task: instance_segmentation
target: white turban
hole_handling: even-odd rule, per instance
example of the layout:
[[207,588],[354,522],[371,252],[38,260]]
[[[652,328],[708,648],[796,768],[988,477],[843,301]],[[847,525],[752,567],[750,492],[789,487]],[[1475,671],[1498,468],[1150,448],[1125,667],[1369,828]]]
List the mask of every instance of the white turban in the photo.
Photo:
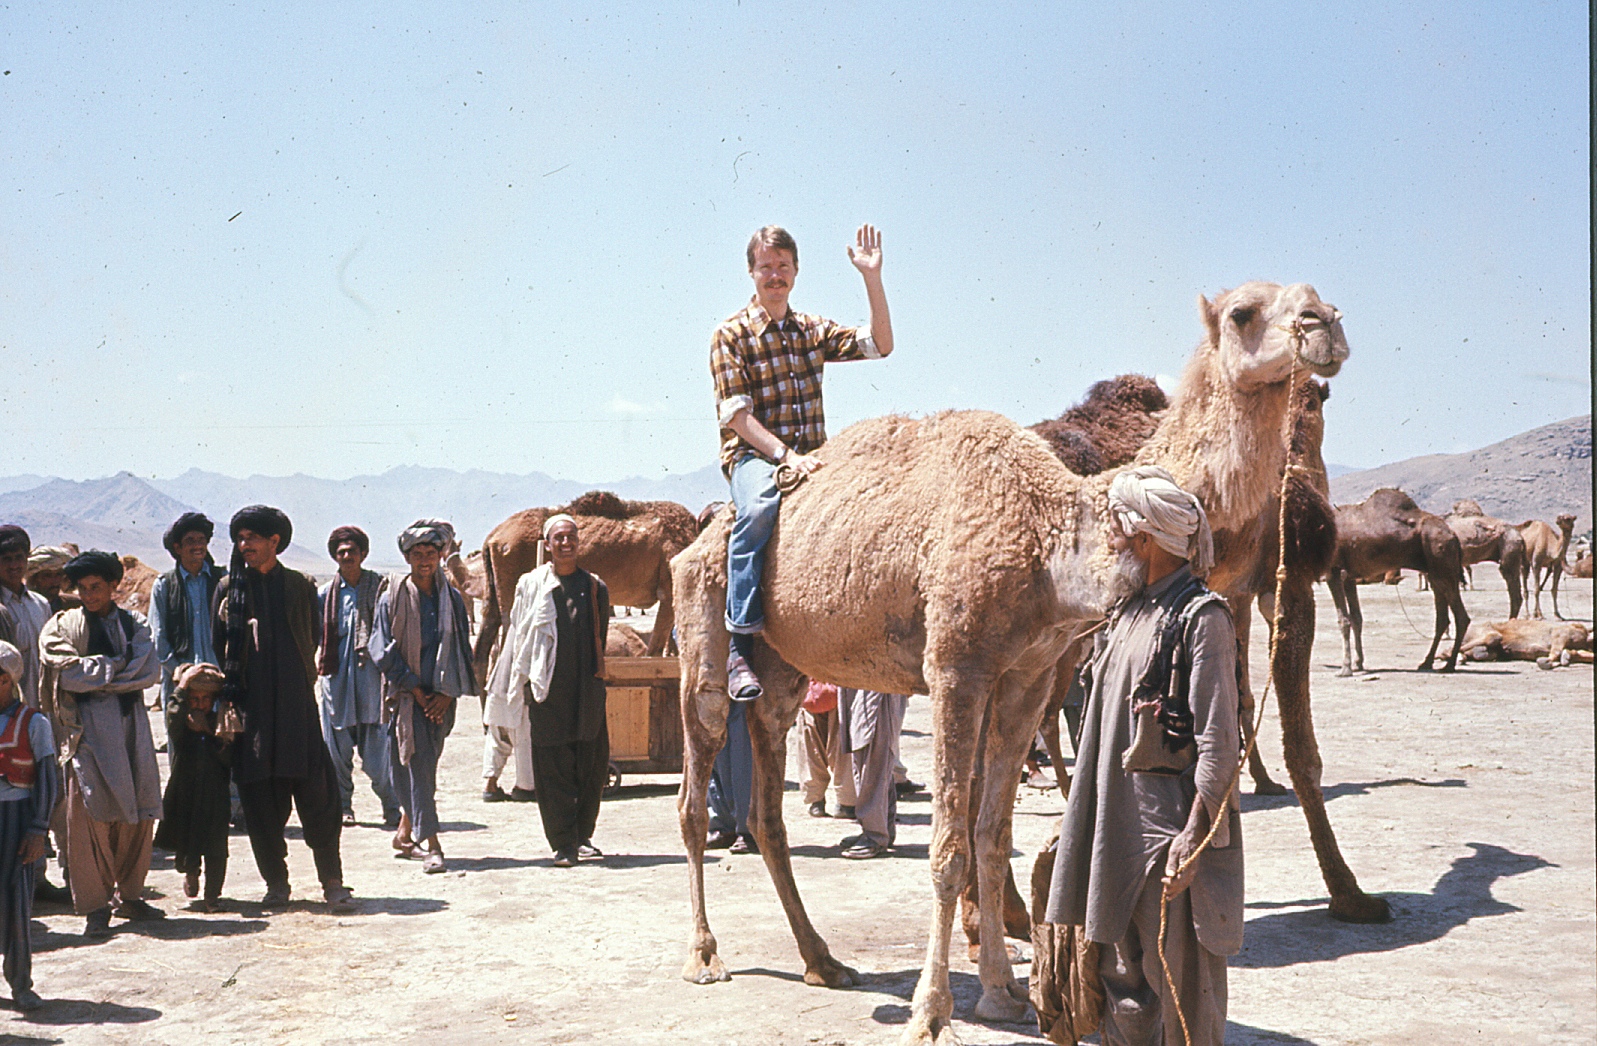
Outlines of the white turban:
[[453,549],[455,542],[455,534],[451,524],[445,521],[434,519],[422,519],[415,522],[398,536],[398,546],[403,555],[419,544],[431,544],[437,546],[445,555]]
[[1108,494],[1110,509],[1127,535],[1142,532],[1150,534],[1159,546],[1171,555],[1189,562],[1194,573],[1201,577],[1209,574],[1213,559],[1213,540],[1206,514],[1197,498],[1180,487],[1169,472],[1157,466],[1140,466],[1123,471],[1112,481]]
[[77,553],[65,547],[59,546],[41,546],[33,549],[28,558],[27,569],[30,574],[46,570],[60,571]]
[[565,522],[570,522],[575,528],[577,524],[574,517],[566,513],[557,513],[549,516],[543,527],[543,537],[545,541],[548,541],[553,530],[556,525]]
[[20,686],[24,672],[24,663],[22,655],[18,648],[8,642],[0,641],[0,670],[10,677],[16,686]]

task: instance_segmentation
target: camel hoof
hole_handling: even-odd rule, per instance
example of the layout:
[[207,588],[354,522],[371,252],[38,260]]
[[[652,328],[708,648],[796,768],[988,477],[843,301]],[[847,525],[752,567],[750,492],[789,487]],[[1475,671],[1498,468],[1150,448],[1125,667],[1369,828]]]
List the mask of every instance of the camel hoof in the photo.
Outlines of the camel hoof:
[[949,1021],[945,1019],[916,1015],[911,1020],[899,1040],[899,1046],[962,1046]]
[[1331,900],[1328,913],[1333,919],[1344,922],[1360,924],[1388,923],[1392,917],[1390,907],[1384,898],[1358,892],[1347,896],[1335,897]]
[[1337,678],[1350,678],[1356,673],[1350,668],[1345,666],[1337,672]]
[[1429,661],[1419,664],[1416,670],[1422,672],[1428,672],[1433,670],[1432,663]]
[[686,982],[702,985],[729,981],[732,976],[718,954],[712,954],[705,958],[696,952],[688,958],[683,970],[682,977]]
[[1025,993],[1013,979],[1003,988],[985,990],[974,1010],[975,1017],[984,1021],[1003,1023],[1018,1023],[1025,1020],[1030,1010]]
[[1254,794],[1260,796],[1281,796],[1291,794],[1292,789],[1268,778],[1262,781],[1255,782]]
[[805,971],[804,980],[807,985],[832,988],[848,988],[858,986],[863,982],[858,972],[827,955],[821,962]]
[[1549,657],[1538,657],[1535,662],[1538,668],[1545,671],[1551,671],[1555,666]]

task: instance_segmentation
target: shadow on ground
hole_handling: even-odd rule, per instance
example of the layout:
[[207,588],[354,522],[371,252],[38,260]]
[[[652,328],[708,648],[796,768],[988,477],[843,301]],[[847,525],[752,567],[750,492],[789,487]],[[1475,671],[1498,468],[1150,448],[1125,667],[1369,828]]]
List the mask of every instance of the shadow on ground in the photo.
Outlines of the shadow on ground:
[[[1539,856],[1518,853],[1493,844],[1467,843],[1473,852],[1455,859],[1428,894],[1384,893],[1393,910],[1393,922],[1377,925],[1356,925],[1333,921],[1325,911],[1323,898],[1295,903],[1314,908],[1267,915],[1247,922],[1243,948],[1231,965],[1252,968],[1275,968],[1302,963],[1332,961],[1353,954],[1387,952],[1437,940],[1475,918],[1508,914],[1522,910],[1492,897],[1491,887],[1498,879],[1555,866]],[[1287,905],[1268,902],[1252,902],[1247,908],[1279,908]]]
[[[46,999],[46,1005],[23,1018],[27,1023],[43,1025],[76,1025],[137,1024],[157,1020],[163,1012],[149,1007],[126,1006],[116,1003],[64,998]],[[24,1042],[39,1040],[23,1039]]]
[[[1399,786],[1408,786],[1428,788],[1464,788],[1468,786],[1466,780],[1453,778],[1434,781],[1426,781],[1410,777],[1404,777],[1370,782],[1345,782],[1323,787],[1321,793],[1327,802],[1348,796],[1365,795],[1375,790]],[[1240,797],[1243,812],[1249,812],[1299,806],[1296,795],[1290,792],[1283,795],[1258,795],[1245,791]]]
[[459,871],[476,873],[530,867],[541,862],[530,859],[493,856],[475,858],[465,858],[447,857],[446,862],[449,871]]
[[601,797],[606,802],[619,800],[655,798],[676,795],[679,790],[679,786],[664,784],[634,784],[630,785],[623,783],[622,785],[606,788]]
[[[258,919],[202,918],[170,917],[163,920],[113,923],[113,936],[134,935],[164,940],[191,940],[214,937],[228,937],[257,933],[267,929],[268,922]],[[71,948],[104,944],[112,938],[88,938],[79,933],[58,933],[41,922],[35,921],[33,925],[33,952],[37,954]]]

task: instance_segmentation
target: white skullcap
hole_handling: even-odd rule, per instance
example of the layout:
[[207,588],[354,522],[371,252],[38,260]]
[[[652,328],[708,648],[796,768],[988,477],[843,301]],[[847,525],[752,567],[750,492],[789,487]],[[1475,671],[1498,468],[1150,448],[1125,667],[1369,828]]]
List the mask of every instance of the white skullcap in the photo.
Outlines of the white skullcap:
[[548,541],[553,530],[556,525],[563,522],[569,522],[575,527],[577,526],[575,518],[569,514],[565,513],[556,513],[547,518],[542,531],[544,540]]
[[1206,514],[1198,499],[1180,487],[1169,472],[1157,466],[1140,466],[1121,472],[1112,482],[1108,493],[1109,507],[1126,535],[1142,532],[1150,534],[1161,548],[1172,555],[1189,562],[1195,574],[1206,577],[1213,565],[1213,540]]
[[0,641],[0,670],[5,672],[17,686],[21,685],[22,678],[24,671],[24,663],[22,655],[18,648],[8,642]]

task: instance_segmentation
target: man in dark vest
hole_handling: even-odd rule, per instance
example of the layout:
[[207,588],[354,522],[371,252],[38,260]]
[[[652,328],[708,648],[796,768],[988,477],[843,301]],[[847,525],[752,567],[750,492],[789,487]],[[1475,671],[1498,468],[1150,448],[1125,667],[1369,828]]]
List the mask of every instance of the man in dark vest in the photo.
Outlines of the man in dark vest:
[[178,518],[166,531],[162,543],[176,562],[173,570],[155,580],[151,589],[149,621],[161,669],[162,706],[169,715],[186,714],[187,709],[175,708],[172,701],[174,673],[183,664],[219,664],[212,639],[211,607],[221,572],[210,556],[209,545],[215,526],[204,514],[189,511]]
[[234,549],[228,578],[218,587],[215,629],[226,680],[222,696],[242,713],[243,731],[235,743],[232,766],[254,855],[267,886],[262,906],[285,907],[291,897],[284,832],[291,810],[296,809],[328,903],[338,911],[352,908],[352,892],[342,883],[340,798],[333,766],[321,735],[320,718],[313,690],[321,626],[315,582],[277,560],[291,539],[292,526],[286,515],[276,508],[256,504],[239,510],[229,523]]

